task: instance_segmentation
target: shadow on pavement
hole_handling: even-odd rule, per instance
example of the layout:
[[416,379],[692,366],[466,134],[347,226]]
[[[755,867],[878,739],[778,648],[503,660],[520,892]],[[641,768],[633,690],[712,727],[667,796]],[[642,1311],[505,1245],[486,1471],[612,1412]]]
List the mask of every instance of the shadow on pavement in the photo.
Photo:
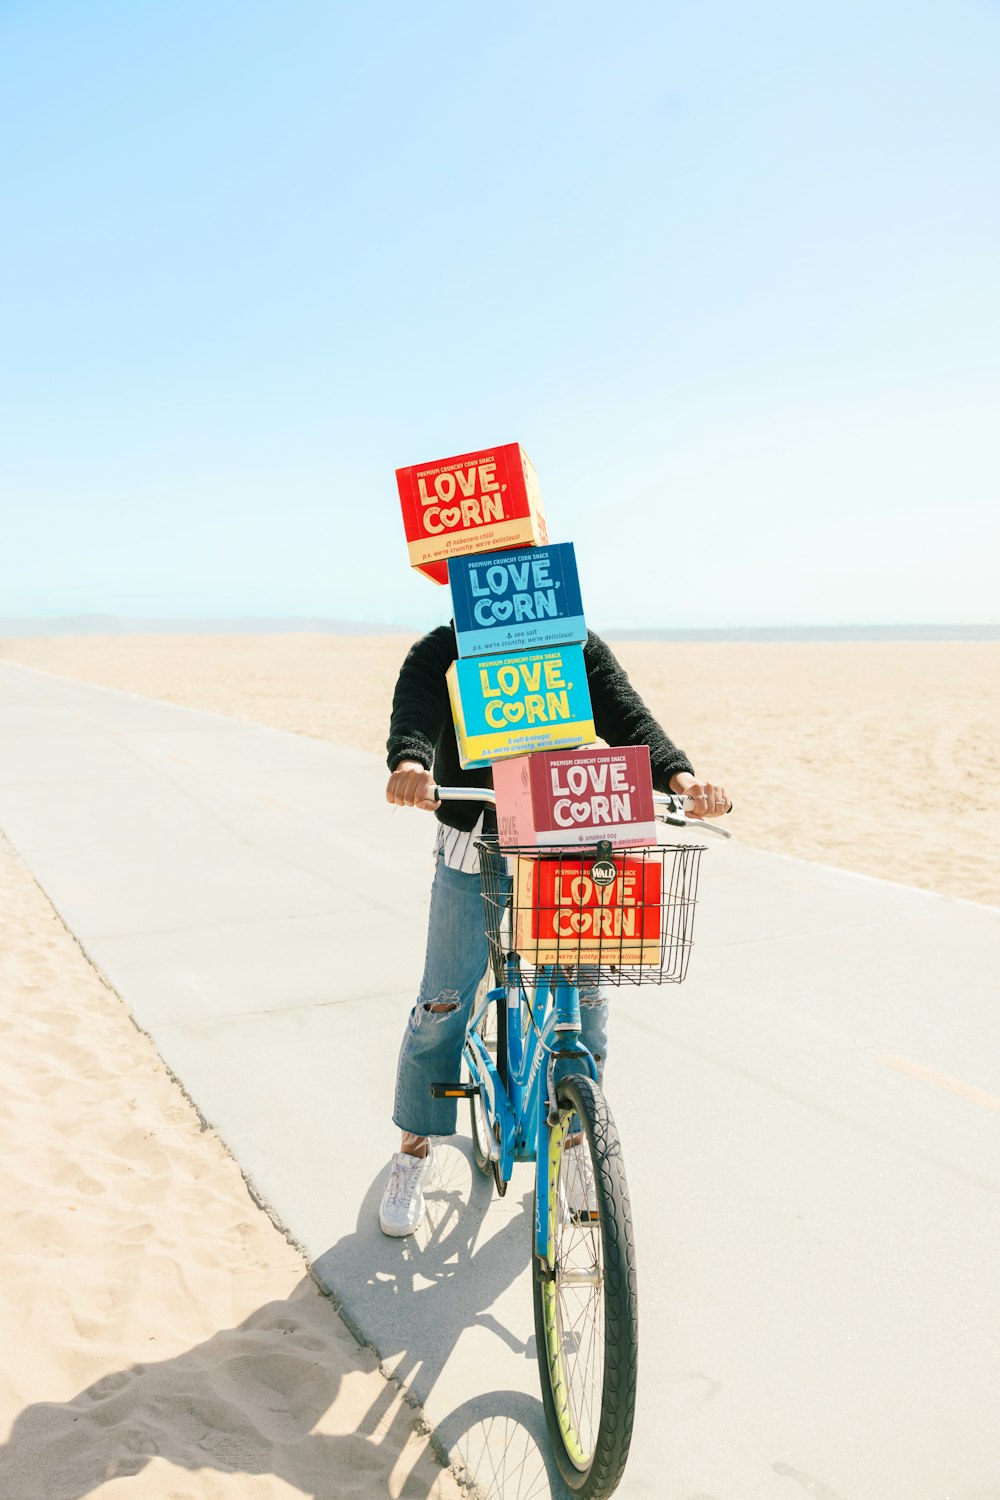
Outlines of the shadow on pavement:
[[[426,1219],[414,1236],[394,1240],[383,1235],[378,1226],[378,1209],[386,1173],[372,1183],[359,1210],[356,1229],[317,1259],[312,1271],[321,1286],[333,1296],[357,1331],[421,1403],[427,1402],[462,1334],[474,1326],[484,1330],[530,1366],[525,1381],[537,1389],[533,1316],[528,1287],[514,1327],[505,1326],[494,1312],[500,1297],[527,1268],[530,1252],[532,1201],[528,1171],[515,1176],[505,1199],[493,1206],[489,1236],[484,1231],[493,1189],[472,1165],[469,1143],[458,1137],[436,1147],[436,1161],[426,1193]],[[436,1441],[488,1500],[537,1500],[569,1496],[550,1457],[541,1398],[508,1388],[475,1395],[432,1424]],[[465,1388],[488,1381],[489,1355],[478,1357]],[[498,1230],[493,1227],[501,1214],[506,1218]]]
[[501,1390],[475,1397],[456,1408],[434,1429],[437,1439],[474,1481],[484,1500],[572,1500],[571,1494],[563,1484],[551,1454],[541,1399],[517,1391]]

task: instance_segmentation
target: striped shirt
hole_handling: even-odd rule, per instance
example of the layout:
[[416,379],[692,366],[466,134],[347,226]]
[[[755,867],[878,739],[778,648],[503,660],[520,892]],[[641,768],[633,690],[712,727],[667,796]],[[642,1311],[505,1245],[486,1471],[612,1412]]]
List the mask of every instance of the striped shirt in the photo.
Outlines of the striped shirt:
[[435,851],[443,851],[444,862],[449,868],[471,875],[478,875],[480,871],[480,858],[476,844],[483,836],[484,814],[481,814],[474,827],[468,831],[455,828],[443,823],[438,824]]

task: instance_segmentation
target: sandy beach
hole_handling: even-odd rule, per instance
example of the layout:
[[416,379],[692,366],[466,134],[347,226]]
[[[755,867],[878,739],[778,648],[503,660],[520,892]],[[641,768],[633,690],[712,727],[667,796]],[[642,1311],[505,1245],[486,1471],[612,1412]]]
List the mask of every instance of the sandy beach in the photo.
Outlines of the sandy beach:
[[[254,1203],[237,1167],[90,964],[24,866],[0,835],[0,989],[4,995],[0,1087],[7,1264],[0,1288],[6,1337],[0,1359],[0,1494],[21,1500],[72,1500],[90,1493],[154,1500],[271,1500],[298,1495],[458,1496],[457,1481],[437,1466],[407,1407],[310,1281],[304,1259]],[[615,647],[638,688],[699,770],[726,782],[737,804],[730,825],[745,843],[977,901],[1000,905],[1000,792],[997,788],[1000,644],[671,645],[629,642]],[[0,641],[0,657],[58,674],[382,752],[392,686],[409,637],[245,636]]]
[[[698,772],[724,781],[736,804],[728,826],[747,844],[988,904],[1000,902],[1000,643],[736,643],[684,644],[628,641],[613,648],[670,736],[688,752]],[[394,678],[413,637],[259,636],[115,637],[0,640],[0,658],[115,688],[235,716],[383,754]]]
[[294,1496],[458,1497],[463,1491],[432,1457],[415,1416],[308,1277],[305,1261],[252,1199],[237,1165],[200,1118],[123,1005],[97,975],[19,858],[0,836],[0,1036],[0,1184],[4,1205],[4,1268],[0,1286],[0,1494],[7,1500],[74,1500],[85,1495],[150,1500],[287,1500]]

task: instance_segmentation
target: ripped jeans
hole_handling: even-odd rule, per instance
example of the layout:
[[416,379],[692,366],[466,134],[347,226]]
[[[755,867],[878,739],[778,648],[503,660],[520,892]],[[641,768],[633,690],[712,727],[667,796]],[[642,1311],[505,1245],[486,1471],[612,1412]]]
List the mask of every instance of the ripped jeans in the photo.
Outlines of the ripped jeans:
[[[435,1099],[430,1096],[430,1084],[459,1080],[465,1036],[472,1004],[488,962],[480,877],[449,868],[439,851],[432,888],[425,968],[417,1001],[410,1015],[399,1056],[393,1121],[402,1130],[420,1136],[446,1136],[456,1133],[457,1102],[453,1099]],[[602,1069],[607,1053],[607,999],[597,986],[580,983],[582,1038]],[[446,1011],[431,1011],[433,1005],[449,1005]]]

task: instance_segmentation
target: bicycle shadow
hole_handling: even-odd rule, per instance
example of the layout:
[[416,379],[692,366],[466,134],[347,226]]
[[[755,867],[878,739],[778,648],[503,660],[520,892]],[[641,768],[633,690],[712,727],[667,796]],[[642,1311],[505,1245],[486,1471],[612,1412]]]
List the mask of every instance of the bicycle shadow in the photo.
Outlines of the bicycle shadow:
[[[287,1299],[264,1304],[242,1322],[167,1360],[134,1364],[107,1375],[63,1402],[38,1402],[26,1408],[14,1421],[8,1441],[0,1446],[0,1494],[21,1500],[80,1500],[113,1479],[134,1477],[158,1458],[180,1470],[274,1476],[311,1500],[326,1500],[341,1489],[346,1475],[371,1475],[372,1485],[386,1482],[413,1427],[413,1413],[403,1402],[386,1422],[396,1392],[387,1384],[351,1431],[314,1430],[333,1406],[343,1384],[334,1364],[344,1365],[345,1334],[318,1296],[314,1282],[305,1275]],[[427,1500],[441,1473],[427,1454],[415,1462],[398,1493],[414,1500]],[[371,1451],[384,1445],[383,1475]]]
[[475,1397],[455,1408],[434,1430],[437,1438],[455,1466],[476,1483],[476,1494],[487,1500],[574,1500],[571,1493],[563,1483],[552,1456],[541,1399],[513,1390],[500,1390]]
[[[530,1168],[517,1169],[506,1198],[493,1201],[491,1183],[472,1166],[470,1144],[461,1137],[437,1145],[436,1160],[425,1194],[426,1218],[415,1235],[393,1241],[379,1231],[377,1215],[385,1174],[378,1174],[360,1206],[355,1230],[319,1257],[311,1270],[321,1286],[333,1296],[351,1324],[376,1351],[384,1366],[424,1405],[439,1384],[449,1390],[460,1380],[463,1394],[501,1370],[525,1370],[525,1383],[538,1389],[530,1282],[504,1312],[497,1305],[527,1270],[530,1258],[532,1199]],[[433,1434],[440,1448],[486,1500],[528,1500],[570,1497],[552,1461],[540,1397],[510,1388],[470,1395],[443,1418],[432,1417]],[[460,1340],[474,1330],[453,1369],[447,1369]]]

